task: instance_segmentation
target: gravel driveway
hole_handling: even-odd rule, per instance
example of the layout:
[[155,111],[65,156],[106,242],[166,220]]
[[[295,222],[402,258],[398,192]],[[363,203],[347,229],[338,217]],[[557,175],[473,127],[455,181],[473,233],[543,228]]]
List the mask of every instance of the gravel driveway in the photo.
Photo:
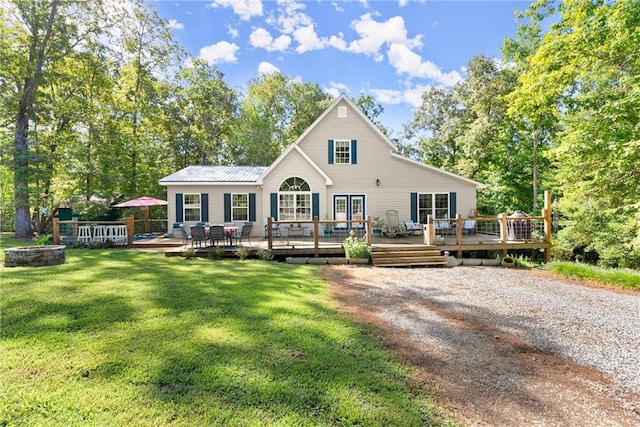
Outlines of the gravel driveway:
[[342,310],[361,321],[375,325],[387,344],[415,369],[415,378],[436,394],[441,404],[452,410],[463,423],[471,425],[559,425],[640,426],[640,293],[599,288],[556,278],[546,272],[486,267],[458,267],[447,269],[422,269],[357,268],[346,266],[327,266],[322,269]]

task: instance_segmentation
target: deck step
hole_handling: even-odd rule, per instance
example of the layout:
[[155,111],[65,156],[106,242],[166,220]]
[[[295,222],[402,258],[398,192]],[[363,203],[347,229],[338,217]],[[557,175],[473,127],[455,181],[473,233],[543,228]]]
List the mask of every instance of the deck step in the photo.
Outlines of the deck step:
[[434,246],[424,245],[399,246],[396,245],[392,246],[373,246],[371,256],[374,266],[387,267],[414,266],[443,266],[447,264],[439,249]]

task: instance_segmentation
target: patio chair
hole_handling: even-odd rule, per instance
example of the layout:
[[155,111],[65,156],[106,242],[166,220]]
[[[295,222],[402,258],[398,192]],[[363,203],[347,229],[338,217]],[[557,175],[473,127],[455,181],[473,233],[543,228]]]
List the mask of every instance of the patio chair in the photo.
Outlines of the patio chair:
[[455,234],[455,230],[454,228],[448,220],[436,220],[434,223],[435,234],[438,234],[442,236],[447,235]]
[[388,210],[385,215],[386,219],[385,229],[383,230],[383,234],[387,237],[391,237],[402,236],[400,237],[408,236],[410,232],[405,229],[405,228],[400,226],[399,218],[397,210]]
[[216,246],[216,242],[222,242],[223,246],[227,236],[225,234],[223,225],[213,225],[211,226],[210,227],[210,231],[209,236],[213,246]]
[[[281,237],[281,233],[280,224],[272,223],[272,236],[275,237]],[[269,236],[268,235],[268,218],[264,217],[264,223],[265,237]]]
[[422,233],[422,226],[420,223],[416,223],[410,220],[404,222],[405,226],[405,227],[408,232],[413,235],[421,235]]
[[463,223],[462,232],[468,234],[476,234],[476,220],[465,220]]
[[207,238],[205,228],[204,226],[197,226],[197,225],[191,227],[192,244],[192,248],[196,243],[198,245],[197,246],[201,247],[203,242],[206,244]]
[[251,237],[252,225],[250,224],[244,224],[241,229],[240,232],[237,232],[231,235],[231,239],[236,241],[236,243],[241,243],[245,240],[249,240],[249,246],[251,246],[251,242],[250,237]]
[[186,245],[191,238],[191,236],[190,231],[186,231],[188,230],[183,225],[180,226],[182,238],[183,240],[183,244]]

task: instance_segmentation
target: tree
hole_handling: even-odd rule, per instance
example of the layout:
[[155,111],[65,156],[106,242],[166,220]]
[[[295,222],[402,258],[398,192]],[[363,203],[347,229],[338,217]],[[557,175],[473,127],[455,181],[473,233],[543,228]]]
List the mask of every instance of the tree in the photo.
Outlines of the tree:
[[238,106],[238,96],[235,90],[231,89],[224,80],[224,76],[216,67],[208,65],[205,61],[196,59],[179,73],[177,84],[170,87],[173,93],[168,95],[169,101],[162,113],[165,126],[175,129],[166,136],[171,142],[169,149],[173,157],[180,160],[175,165],[181,168],[191,164],[223,164],[229,161],[228,147]]
[[559,205],[567,220],[559,237],[560,246],[596,250],[602,262],[609,265],[640,266],[640,225],[637,214],[640,198],[640,130],[637,125],[640,120],[640,49],[640,1],[624,0],[617,2],[566,2],[559,5],[559,21],[545,34],[540,45],[527,60],[527,67],[520,79],[520,84],[513,98],[514,108],[533,123],[555,120],[561,127],[550,155],[557,168],[557,184],[562,197]]
[[313,123],[325,109],[330,101],[329,96],[322,91],[317,84],[300,82],[278,73],[261,75],[250,82],[246,99],[242,101],[239,116],[235,127],[232,150],[235,163],[247,165],[265,165],[271,163]]
[[[29,163],[30,157],[28,136],[30,118],[37,91],[41,82],[45,64],[68,49],[63,38],[70,30],[59,17],[59,1],[46,2],[15,1],[13,5],[2,9],[3,16],[0,25],[5,27],[7,39],[3,40],[3,59],[9,57],[9,75],[3,76],[3,80],[12,81],[15,85],[13,93],[15,105],[14,138],[13,146],[14,168],[14,194],[16,222],[15,238],[31,238],[34,234],[31,224],[29,183],[30,179]],[[8,46],[15,46],[15,54],[10,56],[7,54]],[[9,14],[17,19],[11,23],[6,19]]]
[[424,162],[487,184],[489,188],[479,196],[479,207],[481,211],[493,214],[514,209],[532,210],[532,181],[530,163],[531,152],[522,143],[522,136],[516,124],[506,118],[508,106],[505,98],[515,87],[517,74],[511,67],[486,56],[475,56],[469,61],[466,79],[451,88],[431,88],[423,94],[422,103],[415,111],[413,121],[404,126],[409,137],[418,137]]
[[374,98],[370,94],[366,94],[362,93],[357,98],[353,99],[354,104],[376,125],[383,134],[388,135],[388,131],[382,124],[377,118],[384,112],[384,107],[380,104],[375,102]]

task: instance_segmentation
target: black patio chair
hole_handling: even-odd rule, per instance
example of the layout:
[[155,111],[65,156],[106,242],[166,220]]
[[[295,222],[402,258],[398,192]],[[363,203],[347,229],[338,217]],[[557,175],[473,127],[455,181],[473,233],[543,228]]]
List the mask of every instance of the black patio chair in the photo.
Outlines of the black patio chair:
[[223,225],[214,225],[210,226],[210,239],[212,243],[213,246],[216,246],[216,242],[222,242],[223,246],[227,236],[225,234]]
[[251,240],[250,240],[252,228],[252,224],[244,224],[241,229],[239,233],[237,232],[233,234],[232,234],[231,238],[237,242],[235,243],[241,243],[245,240],[249,240],[249,246],[251,246]]
[[206,244],[207,238],[205,228],[204,226],[197,226],[197,225],[191,227],[191,232],[192,248],[196,243],[197,245],[201,248],[203,241],[206,247]]

